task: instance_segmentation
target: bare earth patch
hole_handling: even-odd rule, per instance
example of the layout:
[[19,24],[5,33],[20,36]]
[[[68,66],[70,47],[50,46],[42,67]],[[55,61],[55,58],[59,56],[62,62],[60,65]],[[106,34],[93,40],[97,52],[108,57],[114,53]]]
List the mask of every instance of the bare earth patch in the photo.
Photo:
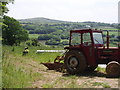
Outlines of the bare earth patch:
[[39,65],[40,66],[35,68],[34,66],[35,71],[36,71],[42,74],[43,78],[39,80],[39,79],[32,83],[32,86],[29,87],[34,88],[118,88],[118,78],[106,78],[105,74],[97,71],[93,72],[88,73],[90,72],[88,72],[84,75],[69,75],[65,73],[58,72],[53,70],[46,70],[48,69],[44,66],[40,64],[36,63],[37,64],[33,63],[37,66]]

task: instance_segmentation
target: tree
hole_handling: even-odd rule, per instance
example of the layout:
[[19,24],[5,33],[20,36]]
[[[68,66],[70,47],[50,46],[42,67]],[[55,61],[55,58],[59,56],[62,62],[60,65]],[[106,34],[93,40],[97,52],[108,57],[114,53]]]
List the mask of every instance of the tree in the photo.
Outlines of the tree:
[[38,46],[38,40],[36,39],[32,39],[32,45],[34,46]]
[[117,36],[117,38],[120,42],[120,36]]
[[28,39],[28,32],[22,28],[19,22],[13,18],[6,16],[4,16],[3,19],[4,19],[3,23],[4,25],[2,27],[2,32],[3,44],[10,45],[15,45],[13,44],[17,45],[20,44],[21,41],[24,41]]
[[5,6],[9,3],[12,2],[13,4],[14,0],[0,0],[0,16],[3,16],[5,12],[6,13],[9,11],[7,7]]
[[[7,13],[9,11],[7,7],[5,6],[9,3],[12,2],[13,4],[14,0],[0,0],[0,39],[2,36],[2,29],[3,21],[3,17],[4,13]],[[1,39],[0,41],[1,43]]]
[[59,45],[61,43],[58,41],[53,40],[55,39],[49,39],[51,40],[47,40],[45,44],[48,45]]

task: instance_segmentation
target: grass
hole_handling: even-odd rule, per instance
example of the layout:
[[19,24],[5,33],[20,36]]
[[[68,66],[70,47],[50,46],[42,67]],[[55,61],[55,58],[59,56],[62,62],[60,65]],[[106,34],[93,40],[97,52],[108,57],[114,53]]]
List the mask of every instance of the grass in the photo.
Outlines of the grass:
[[111,86],[106,83],[98,82],[93,82],[92,85],[95,86],[102,86],[104,88],[110,88]]
[[[42,62],[46,62],[50,60],[51,61],[53,61],[56,56],[61,54],[59,53],[36,53],[37,50],[46,50],[44,49],[50,50],[53,48],[49,47],[45,46],[47,47],[40,46],[36,46],[38,47],[30,46],[32,47],[27,47],[29,48],[29,52],[28,55],[22,57],[26,58],[25,57],[31,58],[36,61]],[[18,56],[21,57],[22,55],[22,51],[24,50],[24,46],[13,46],[15,47],[8,46],[4,46],[3,49],[3,53],[5,49],[10,51],[14,56]],[[61,48],[57,48],[55,49],[59,49]],[[14,48],[14,52],[13,50]]]
[[20,68],[18,68],[13,64],[15,63],[12,63],[14,59],[12,58],[8,58],[8,55],[7,57],[5,53],[5,56],[3,58],[3,78],[2,76],[3,80],[3,87],[5,88],[9,88],[7,87],[12,88],[16,88],[14,87],[18,88],[22,87],[21,88],[26,86],[26,81],[27,83],[30,79],[28,78],[30,78],[30,74],[27,74],[22,71],[24,69]]
[[102,72],[105,72],[105,68],[102,68],[98,66],[95,70]]
[[[84,78],[80,76],[81,77],[74,75],[65,76],[61,76],[55,77],[53,76],[54,80],[50,80],[52,79],[49,77],[53,77],[49,75],[51,73],[47,72],[49,73],[47,77],[43,73],[39,72],[36,71],[41,69],[40,63],[43,62],[48,62],[50,60],[52,63],[53,61],[57,55],[60,55],[60,53],[40,53],[36,54],[36,50],[41,49],[62,49],[60,48],[53,48],[45,46],[41,46],[33,47],[34,46],[29,47],[29,51],[30,51],[26,56],[22,56],[22,52],[24,48],[24,46],[3,46],[3,54],[2,52],[3,65],[2,63],[3,69],[2,75],[3,81],[3,88],[26,88],[30,86],[32,86],[33,82],[39,81],[39,80],[43,83],[40,83],[40,85],[42,88],[54,88],[56,87],[61,88],[59,87],[68,88],[77,88],[90,87],[92,85],[94,87],[101,86],[105,88],[109,88],[110,86],[107,84],[106,83],[92,82],[90,78],[85,80],[85,83],[81,83],[81,81],[88,77],[84,77]],[[96,70],[103,72],[105,71],[105,69],[98,67]],[[59,73],[56,74],[56,72],[55,75],[60,74]],[[39,87],[40,86],[35,86],[35,87]],[[46,71],[45,74],[47,74]],[[51,74],[52,76],[54,73],[52,74]],[[34,60],[34,64],[33,62]],[[31,66],[32,65],[34,66]]]
[[29,34],[29,38],[32,39],[37,39],[40,34]]
[[50,84],[46,83],[48,84],[44,84],[43,83],[42,88],[53,88],[53,86],[54,85]]
[[69,83],[67,87],[72,88],[79,88],[79,85],[76,84],[75,80],[71,80],[70,85]]
[[[8,87],[11,88],[22,88],[28,85],[30,85],[26,82],[31,81],[30,76],[31,78],[31,74],[25,73],[23,72],[21,68],[20,67],[17,71],[16,68],[16,67],[12,65],[10,65],[5,68],[4,66],[3,72],[4,70],[3,75],[3,87],[8,88]],[[7,68],[8,67],[10,68]]]
[[[3,70],[3,74],[2,72],[3,78],[2,76],[3,80],[3,87],[6,88],[23,88],[29,86],[30,86],[31,83],[29,82],[32,82],[38,79],[44,79],[41,73],[35,72],[32,68],[31,66],[27,65],[29,63],[33,61],[39,62],[38,63],[38,65],[40,64],[39,63],[44,62],[48,62],[49,60],[53,61],[57,54],[58,55],[60,54],[58,53],[42,53],[36,54],[36,50],[40,48],[41,47],[29,47],[30,52],[26,56],[22,56],[22,52],[24,48],[23,46],[13,46],[15,47],[9,46],[3,46],[3,51],[2,55],[3,65],[2,64]],[[35,67],[39,68],[39,66],[38,66]],[[45,48],[48,49],[48,47]]]
[[102,29],[105,30],[119,30],[115,28],[104,28],[106,29]]
[[[118,36],[118,32],[109,32],[109,35],[113,35]],[[107,32],[105,31],[102,33],[105,35],[107,35]]]

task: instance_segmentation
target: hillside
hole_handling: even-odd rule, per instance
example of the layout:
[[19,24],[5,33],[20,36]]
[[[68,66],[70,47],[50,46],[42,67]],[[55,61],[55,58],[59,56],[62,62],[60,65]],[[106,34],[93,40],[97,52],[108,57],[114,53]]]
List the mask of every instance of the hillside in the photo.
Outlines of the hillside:
[[[89,28],[96,29],[100,29],[105,31],[108,30],[111,32],[110,34],[113,39],[112,38],[111,43],[114,43],[114,45],[118,45],[116,43],[116,41],[118,41],[116,37],[117,37],[118,33],[117,28],[117,24],[113,24],[97,22],[85,21],[87,22],[72,22],[56,20],[52,19],[44,18],[31,18],[27,19],[23,19],[19,20],[23,28],[29,32],[29,36],[31,36],[28,38],[35,39],[36,39],[40,41],[42,40],[42,41],[44,40],[46,45],[68,45],[69,36],[69,32],[70,30],[79,29],[85,29]],[[106,37],[106,35],[103,36]],[[64,35],[63,33],[64,31]]]
[[17,20],[20,21],[22,23],[32,23],[36,24],[39,23],[43,24],[50,23],[64,23],[68,21],[63,21],[51,19],[46,18],[42,17],[37,17],[39,18],[34,18],[22,19]]

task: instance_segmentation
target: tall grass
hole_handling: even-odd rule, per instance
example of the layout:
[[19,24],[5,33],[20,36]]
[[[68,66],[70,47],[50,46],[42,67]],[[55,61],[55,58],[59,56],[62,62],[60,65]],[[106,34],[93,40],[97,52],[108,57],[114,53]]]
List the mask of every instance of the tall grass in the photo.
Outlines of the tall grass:
[[18,58],[15,56],[13,56],[9,50],[11,49],[7,47],[6,46],[6,50],[3,49],[3,55],[2,60],[3,64],[2,62],[3,69],[2,67],[3,73],[2,74],[3,82],[3,86],[1,87],[8,88],[21,88],[26,86],[28,84],[25,82],[29,81],[30,74],[26,74],[26,73],[22,71],[22,67],[17,68],[17,66],[15,65]]
[[[44,48],[42,47],[29,47],[29,52],[26,56],[22,56],[22,52],[24,48],[24,46],[3,46],[2,61],[2,67],[3,71],[2,74],[3,82],[3,86],[1,87],[6,88],[26,88],[24,87],[30,86],[31,82],[35,81],[37,79],[43,78],[42,74],[37,72],[36,72],[30,68],[26,68],[28,62],[29,63],[33,61],[38,62],[36,63],[47,62],[50,60],[52,62],[57,55],[59,55],[59,53],[40,53],[36,54],[36,50],[41,49],[45,49],[45,46]],[[49,47],[46,47],[46,49],[49,49]]]
[[[2,49],[1,40],[0,43],[0,77],[2,77]],[[2,87],[2,78],[0,78],[0,90]]]

